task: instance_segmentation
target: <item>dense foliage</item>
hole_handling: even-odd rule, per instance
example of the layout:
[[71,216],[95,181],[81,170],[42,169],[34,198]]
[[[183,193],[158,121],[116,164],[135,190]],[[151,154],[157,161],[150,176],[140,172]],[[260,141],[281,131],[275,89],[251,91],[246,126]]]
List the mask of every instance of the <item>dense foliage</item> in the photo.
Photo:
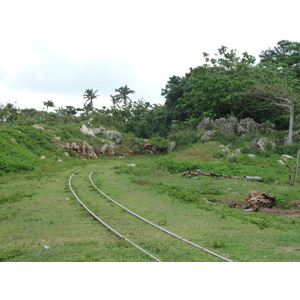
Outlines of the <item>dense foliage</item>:
[[203,53],[205,63],[188,71],[184,76],[172,75],[160,93],[165,97],[165,105],[151,104],[143,99],[132,100],[131,96],[136,92],[126,85],[114,90],[116,95],[111,95],[112,106],[99,109],[94,108],[98,90],[86,89],[83,95],[83,107],[77,108],[70,106],[55,108],[53,112],[48,112],[48,108],[54,108],[56,104],[51,100],[43,102],[46,109],[40,112],[34,109],[20,109],[11,103],[0,104],[0,122],[4,127],[8,124],[19,125],[46,124],[51,126],[59,125],[87,123],[92,126],[98,126],[103,125],[122,132],[131,133],[140,138],[148,138],[160,136],[166,137],[170,134],[176,134],[180,130],[193,130],[203,118],[208,117],[216,118],[234,116],[239,119],[249,117],[258,122],[269,121],[276,124],[276,128],[282,130],[290,129],[290,137],[299,111],[300,53],[300,42],[279,41],[276,47],[261,52],[259,64],[254,57],[246,52],[239,56],[237,50],[230,50],[224,46],[220,47],[217,54],[212,57],[207,53]]
[[249,117],[258,122],[269,121],[275,123],[278,129],[287,129],[289,125],[290,114],[288,109],[282,109],[288,98],[290,106],[297,110],[299,105],[299,71],[300,43],[294,43],[286,41],[280,41],[278,47],[288,44],[292,50],[286,50],[284,57],[275,55],[276,51],[270,50],[262,52],[260,64],[256,64],[256,59],[246,52],[239,56],[236,50],[229,50],[223,46],[218,50],[218,54],[211,58],[209,54],[203,53],[206,63],[190,70],[184,77],[171,76],[162,94],[166,97],[166,106],[172,113],[173,119],[192,125],[196,125],[205,117],[217,118],[234,116],[240,119]]

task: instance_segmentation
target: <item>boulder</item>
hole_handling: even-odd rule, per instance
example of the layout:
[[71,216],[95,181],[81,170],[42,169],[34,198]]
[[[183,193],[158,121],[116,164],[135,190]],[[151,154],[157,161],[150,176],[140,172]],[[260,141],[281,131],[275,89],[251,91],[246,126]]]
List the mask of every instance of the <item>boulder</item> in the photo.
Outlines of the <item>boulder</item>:
[[208,140],[212,139],[213,135],[214,137],[215,132],[214,130],[212,131],[209,130],[205,132],[204,135],[200,136],[201,135],[198,135],[198,139],[200,137],[201,140]]
[[221,151],[225,152],[229,152],[230,151],[229,146],[231,145],[223,146],[225,145],[220,145],[219,147]]
[[70,149],[75,150],[76,154],[79,156],[83,156],[89,158],[96,158],[97,156],[95,152],[94,153],[94,148],[86,142],[80,143],[82,142],[74,142],[76,143],[71,143],[70,148]]
[[293,158],[293,157],[289,155],[284,154],[280,157],[284,160],[292,160]]
[[36,124],[35,124],[32,126],[38,129],[45,130],[42,125]]
[[171,142],[170,145],[169,151],[172,152],[176,150],[177,144],[176,142]]
[[233,117],[231,117],[221,126],[221,130],[226,134],[236,135],[237,133],[238,122],[237,118]]
[[248,144],[248,148],[253,149],[255,149],[261,151],[265,151],[268,145],[274,149],[276,146],[275,142],[271,141],[269,138],[265,137],[262,137],[257,140],[255,140]]
[[103,134],[108,138],[114,140],[116,144],[121,144],[123,139],[123,136],[121,135],[122,134],[116,131],[110,130],[108,131],[103,131]]
[[146,143],[146,145],[145,143],[142,151],[143,153],[152,155],[165,152],[165,149],[163,147],[156,145],[154,145],[150,143]]
[[260,132],[272,131],[275,127],[275,125],[269,122],[265,122],[260,124],[255,122],[253,119],[250,118],[242,119],[239,123],[237,118],[231,117],[228,119],[222,118],[213,120],[208,117],[204,118],[197,128],[199,131],[203,130],[212,130],[216,129],[221,131],[227,134],[242,136],[249,134],[256,134]]
[[93,131],[94,135],[98,135],[101,134],[101,130],[98,128],[92,128],[91,130]]
[[198,125],[197,129],[199,130],[203,129],[208,130],[212,130],[214,128],[215,124],[213,120],[208,117],[206,119],[205,117],[199,125]]
[[89,136],[95,137],[95,135],[93,131],[93,130],[87,128],[85,124],[83,124],[80,129],[81,132],[87,135],[91,135]]
[[240,156],[241,155],[241,151],[239,148],[235,150],[231,153],[227,155],[228,158]]
[[262,208],[271,208],[275,206],[276,204],[276,197],[268,193],[264,192],[261,194],[257,191],[250,191],[246,197],[244,205],[244,208],[249,209],[253,209],[254,211],[258,211]]
[[[89,158],[93,158],[97,157],[93,147],[86,142],[75,142],[71,143],[65,142],[60,142],[56,144],[56,147],[60,149],[70,149],[75,151],[76,155],[81,156],[83,156]],[[65,151],[64,156],[68,156],[69,154],[66,152]]]
[[254,121],[254,120],[250,118],[245,118],[247,119],[242,119],[239,123],[237,129],[237,135],[242,136],[242,135],[253,134],[257,134],[259,129],[259,124]]
[[105,145],[101,147],[100,152],[104,155],[108,156],[112,156],[116,155],[116,145],[114,144],[105,144]]

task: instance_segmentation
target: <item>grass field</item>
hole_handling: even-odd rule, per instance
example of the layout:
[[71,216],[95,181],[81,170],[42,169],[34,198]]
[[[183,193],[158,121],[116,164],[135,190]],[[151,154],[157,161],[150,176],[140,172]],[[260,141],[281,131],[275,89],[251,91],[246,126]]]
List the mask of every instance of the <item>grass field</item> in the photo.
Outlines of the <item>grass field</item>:
[[[294,188],[288,183],[288,169],[273,162],[276,157],[258,159],[255,164],[242,158],[238,161],[231,162],[231,167],[218,153],[211,143],[196,145],[185,150],[162,156],[138,156],[121,159],[117,158],[102,158],[91,160],[70,158],[61,163],[51,160],[45,161],[45,167],[38,171],[7,175],[0,177],[0,261],[134,261],[145,262],[154,260],[123,240],[119,239],[89,216],[72,195],[68,187],[68,179],[76,170],[80,170],[73,180],[73,185],[81,200],[106,222],[135,243],[144,248],[163,261],[222,261],[181,242],[134,218],[102,196],[92,187],[88,179],[89,172],[94,171],[93,179],[96,185],[112,198],[141,216],[189,240],[235,261],[247,262],[252,261],[300,261],[300,225],[299,208],[291,206],[293,202],[300,199],[300,185],[298,181]],[[223,178],[197,177],[181,177],[180,172],[192,165],[223,171],[237,173],[240,167],[243,171],[262,174],[268,177],[268,183],[254,182]],[[248,212],[228,207],[233,203],[241,204],[250,190],[266,191],[277,196],[278,206],[274,211]],[[216,204],[206,203],[203,197]]]

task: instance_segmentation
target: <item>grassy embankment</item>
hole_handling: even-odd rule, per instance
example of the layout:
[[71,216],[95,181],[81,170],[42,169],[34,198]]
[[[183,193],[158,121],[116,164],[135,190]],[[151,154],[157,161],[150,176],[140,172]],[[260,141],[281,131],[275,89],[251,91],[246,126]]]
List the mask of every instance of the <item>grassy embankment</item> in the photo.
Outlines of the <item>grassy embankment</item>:
[[[267,157],[259,157],[254,161],[249,160],[245,155],[230,162],[219,153],[216,142],[194,144],[185,150],[162,156],[142,156],[123,159],[113,158],[102,158],[91,160],[85,160],[77,158],[66,158],[60,163],[56,162],[60,154],[53,155],[41,162],[38,157],[32,158],[32,163],[39,165],[35,170],[17,174],[6,174],[0,178],[0,221],[1,225],[0,246],[0,261],[153,261],[152,259],[113,235],[87,215],[72,196],[68,188],[68,179],[75,170],[82,169],[74,178],[74,188],[84,202],[95,210],[103,220],[115,227],[120,232],[164,261],[219,261],[219,260],[165,235],[133,218],[94,191],[88,181],[88,174],[93,170],[95,183],[114,199],[149,220],[194,242],[236,261],[300,261],[300,225],[299,210],[293,206],[294,200],[299,200],[300,191],[299,182],[293,188],[288,178],[288,168],[277,164],[278,155]],[[277,196],[278,206],[274,215],[267,212],[250,213],[227,207],[233,203],[241,204],[250,190],[266,191]],[[199,177],[180,177],[180,172],[195,168],[233,175],[254,175],[266,178],[264,183],[221,178]],[[203,197],[220,205],[215,205],[205,202]],[[137,167],[127,167],[134,163]]]

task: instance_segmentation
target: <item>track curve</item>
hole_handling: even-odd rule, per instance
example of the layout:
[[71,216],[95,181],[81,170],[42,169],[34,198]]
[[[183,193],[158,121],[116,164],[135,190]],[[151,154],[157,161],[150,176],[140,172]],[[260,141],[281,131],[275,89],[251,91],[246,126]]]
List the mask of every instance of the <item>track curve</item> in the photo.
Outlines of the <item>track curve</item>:
[[92,171],[89,175],[89,179],[94,188],[101,194],[108,199],[129,213],[135,217],[150,225],[155,227],[160,230],[175,238],[180,240],[194,247],[204,251],[211,255],[221,259],[227,262],[233,262],[233,260],[231,260],[212,251],[190,241],[172,232],[167,230],[160,226],[155,224],[148,220],[135,213],[119,203],[107,195],[96,186],[92,179],[92,175],[94,172]]
[[159,262],[161,262],[161,260],[143,248],[139,246],[133,242],[129,239],[124,236],[114,229],[102,220],[89,209],[80,199],[75,192],[72,186],[72,181],[73,177],[78,171],[77,171],[71,175],[69,179],[69,187],[73,195],[83,208],[87,210],[87,211],[93,218],[99,222],[104,226],[111,231],[120,238],[123,239],[128,242],[135,247],[150,257]]

